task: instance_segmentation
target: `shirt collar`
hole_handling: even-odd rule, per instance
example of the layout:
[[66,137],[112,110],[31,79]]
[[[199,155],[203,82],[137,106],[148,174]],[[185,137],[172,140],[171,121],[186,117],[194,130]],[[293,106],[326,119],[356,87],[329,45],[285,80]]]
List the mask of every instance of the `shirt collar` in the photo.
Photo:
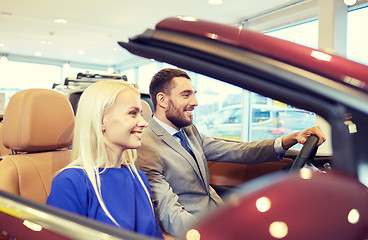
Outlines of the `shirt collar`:
[[179,131],[174,128],[163,122],[153,115],[153,119],[162,127],[171,135],[173,135],[177,132]]

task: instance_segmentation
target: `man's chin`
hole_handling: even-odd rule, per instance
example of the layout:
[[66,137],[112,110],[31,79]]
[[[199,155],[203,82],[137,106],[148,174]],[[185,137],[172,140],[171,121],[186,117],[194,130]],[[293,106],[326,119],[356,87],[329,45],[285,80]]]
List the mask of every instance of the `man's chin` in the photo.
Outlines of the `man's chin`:
[[188,126],[192,124],[193,122],[193,117],[192,116],[188,116],[185,120],[184,122],[183,120],[183,125]]

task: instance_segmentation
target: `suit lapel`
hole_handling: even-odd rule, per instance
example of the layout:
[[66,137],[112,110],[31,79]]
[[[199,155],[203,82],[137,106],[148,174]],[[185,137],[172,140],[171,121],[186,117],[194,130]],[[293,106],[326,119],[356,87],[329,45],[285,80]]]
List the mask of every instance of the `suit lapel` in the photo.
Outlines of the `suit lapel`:
[[197,149],[193,145],[190,140],[188,141],[190,146],[191,147],[194,154],[198,160],[198,164],[200,168],[200,173],[197,164],[189,152],[186,151],[175,139],[172,135],[171,135],[163,128],[152,118],[151,118],[149,122],[149,127],[156,135],[156,136],[164,142],[171,148],[182,156],[189,164],[194,170],[195,172],[199,177],[201,180],[201,173],[202,173],[205,183],[204,185],[207,190],[208,183],[207,185],[207,177],[204,166],[203,165],[203,161]]
[[201,154],[198,150],[199,147],[200,149],[200,146],[197,146],[196,141],[193,141],[192,138],[193,138],[190,134],[190,133],[184,130],[186,133],[188,138],[188,142],[197,160],[201,173],[206,184],[206,187],[209,186],[208,180],[209,182],[208,175],[208,174],[206,170],[207,169],[204,164],[207,164],[206,160],[204,161]]

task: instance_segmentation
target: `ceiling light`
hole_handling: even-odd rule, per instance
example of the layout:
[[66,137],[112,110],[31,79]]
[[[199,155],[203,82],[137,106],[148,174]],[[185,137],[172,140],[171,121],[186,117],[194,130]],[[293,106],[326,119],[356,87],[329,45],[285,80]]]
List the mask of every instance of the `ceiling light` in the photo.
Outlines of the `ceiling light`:
[[5,45],[2,43],[0,43],[0,47],[4,47]]
[[85,51],[83,50],[79,50],[76,52],[80,55],[86,54],[85,53]]
[[221,0],[208,0],[208,4],[213,5],[218,5],[223,4],[223,1]]
[[114,51],[115,51],[119,52],[122,51],[122,48],[119,48],[115,47],[111,49]]
[[357,0],[344,0],[344,3],[349,6],[354,6],[352,5],[356,4]]
[[60,24],[64,24],[68,23],[68,21],[64,19],[60,19],[62,18],[58,19],[54,19],[54,22]]
[[41,56],[42,54],[42,52],[37,51],[33,53],[37,56]]
[[51,41],[41,41],[41,44],[46,45],[52,44],[51,43]]

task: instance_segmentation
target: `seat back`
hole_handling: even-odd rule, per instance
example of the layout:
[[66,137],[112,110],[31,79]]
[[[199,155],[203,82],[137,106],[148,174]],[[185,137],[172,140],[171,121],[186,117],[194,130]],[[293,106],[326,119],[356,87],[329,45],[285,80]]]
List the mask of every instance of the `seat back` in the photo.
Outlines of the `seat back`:
[[12,153],[12,151],[4,146],[3,141],[3,136],[2,138],[3,134],[2,135],[3,127],[3,123],[1,120],[0,125],[0,156],[7,155]]
[[74,114],[69,101],[63,94],[47,89],[30,89],[16,93],[10,100],[7,106],[4,114],[3,137],[5,147],[9,149],[15,150],[18,154],[3,156],[3,160],[0,163],[0,189],[26,198],[41,203],[45,203],[50,192],[52,180],[56,172],[65,166],[70,162],[70,151],[66,148],[71,145],[74,122]]
[[152,111],[149,105],[145,100],[141,99],[142,109],[142,117],[148,122],[152,115]]

